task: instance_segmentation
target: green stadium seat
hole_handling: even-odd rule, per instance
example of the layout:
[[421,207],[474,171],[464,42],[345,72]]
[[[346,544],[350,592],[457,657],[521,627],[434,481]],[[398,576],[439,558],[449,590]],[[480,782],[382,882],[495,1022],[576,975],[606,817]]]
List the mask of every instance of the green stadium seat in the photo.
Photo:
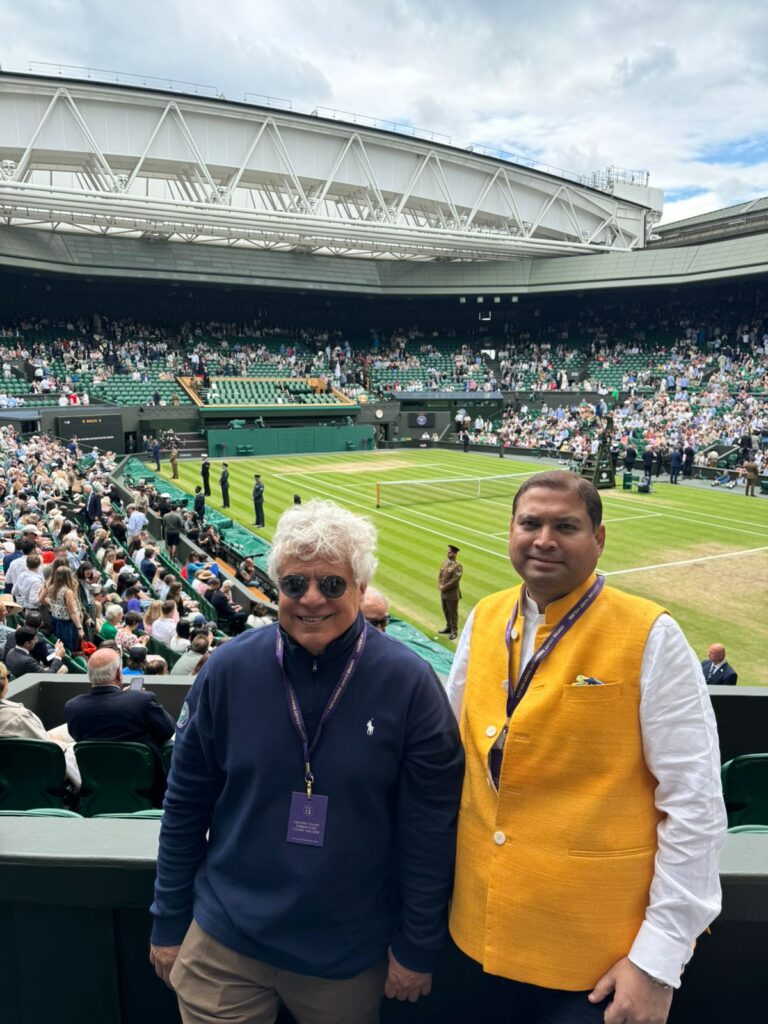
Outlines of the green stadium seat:
[[174,748],[174,742],[170,740],[163,745],[162,752],[162,761],[166,776],[169,773],[171,765]]
[[768,825],[751,825],[741,825],[728,828],[728,832],[734,834],[744,833],[763,834],[768,834]]
[[155,764],[152,752],[145,744],[111,741],[84,741],[75,744],[75,752],[82,779],[80,795],[80,809],[82,814],[87,817],[108,813],[121,813],[152,809],[155,777]]
[[26,810],[44,808],[64,808],[67,793],[65,761],[63,751],[58,744],[42,740],[11,737],[0,737],[0,810]]
[[721,775],[729,828],[745,825],[761,825],[768,826],[768,753],[742,755],[722,764]]

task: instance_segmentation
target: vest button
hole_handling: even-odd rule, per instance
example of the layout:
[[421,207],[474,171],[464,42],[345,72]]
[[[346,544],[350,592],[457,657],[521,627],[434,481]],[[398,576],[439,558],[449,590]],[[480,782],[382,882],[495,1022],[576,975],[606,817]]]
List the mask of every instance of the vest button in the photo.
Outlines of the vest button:
[[493,840],[495,844],[499,845],[503,845],[506,841],[506,834],[502,831],[496,831],[493,836]]
[[485,729],[487,737],[492,737],[496,735],[497,731],[497,727],[490,725]]

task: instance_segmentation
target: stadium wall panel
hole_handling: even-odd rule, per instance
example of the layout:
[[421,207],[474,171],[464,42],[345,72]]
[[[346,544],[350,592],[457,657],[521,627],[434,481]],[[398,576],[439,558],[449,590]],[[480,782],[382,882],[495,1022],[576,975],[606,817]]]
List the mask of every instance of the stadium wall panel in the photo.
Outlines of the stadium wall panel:
[[[213,429],[207,431],[208,452],[212,457],[221,458],[236,457],[239,453],[259,456],[299,453],[345,451],[351,444],[355,450],[364,450],[373,445],[373,430],[371,426],[341,427],[302,427],[258,429]],[[243,447],[250,447],[253,451],[246,453],[237,451]]]

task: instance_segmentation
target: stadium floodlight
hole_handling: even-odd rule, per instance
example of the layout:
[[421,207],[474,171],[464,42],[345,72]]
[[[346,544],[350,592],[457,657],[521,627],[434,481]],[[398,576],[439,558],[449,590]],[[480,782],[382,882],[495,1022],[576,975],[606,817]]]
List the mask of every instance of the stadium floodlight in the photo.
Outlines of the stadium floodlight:
[[395,506],[411,506],[419,504],[468,500],[489,500],[495,498],[503,498],[511,500],[519,486],[530,473],[522,472],[513,474],[490,475],[478,477],[380,481],[376,483],[376,507],[380,508],[384,504]]

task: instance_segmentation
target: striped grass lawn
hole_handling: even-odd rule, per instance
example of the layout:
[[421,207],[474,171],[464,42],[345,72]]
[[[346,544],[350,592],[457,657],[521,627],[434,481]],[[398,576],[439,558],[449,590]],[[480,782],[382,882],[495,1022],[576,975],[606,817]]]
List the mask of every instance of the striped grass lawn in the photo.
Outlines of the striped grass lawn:
[[[259,472],[265,485],[266,528],[257,532],[269,540],[280,512],[290,506],[297,492],[304,502],[314,497],[331,499],[371,518],[379,531],[379,565],[374,584],[388,596],[394,612],[433,636],[443,626],[436,577],[448,542],[458,545],[464,569],[460,624],[479,598],[517,582],[506,553],[511,495],[528,474],[553,467],[555,463],[493,458],[475,453],[412,450],[229,459],[231,518],[249,526],[253,523],[251,492],[254,472]],[[768,685],[768,498],[745,498],[743,491],[723,491],[686,484],[675,486],[661,482],[650,496],[616,490],[602,492],[607,541],[600,565],[612,586],[659,601],[677,618],[700,659],[711,642],[723,642],[741,685]],[[427,499],[411,504],[420,488],[398,489],[376,509],[376,481],[448,480],[501,474],[510,474],[499,492],[486,499],[440,500],[432,487]],[[192,491],[200,481],[198,463],[181,460],[179,485]],[[219,462],[212,460],[210,505],[220,509]],[[617,641],[629,624],[615,623]],[[169,466],[163,463],[163,476],[170,476]]]

